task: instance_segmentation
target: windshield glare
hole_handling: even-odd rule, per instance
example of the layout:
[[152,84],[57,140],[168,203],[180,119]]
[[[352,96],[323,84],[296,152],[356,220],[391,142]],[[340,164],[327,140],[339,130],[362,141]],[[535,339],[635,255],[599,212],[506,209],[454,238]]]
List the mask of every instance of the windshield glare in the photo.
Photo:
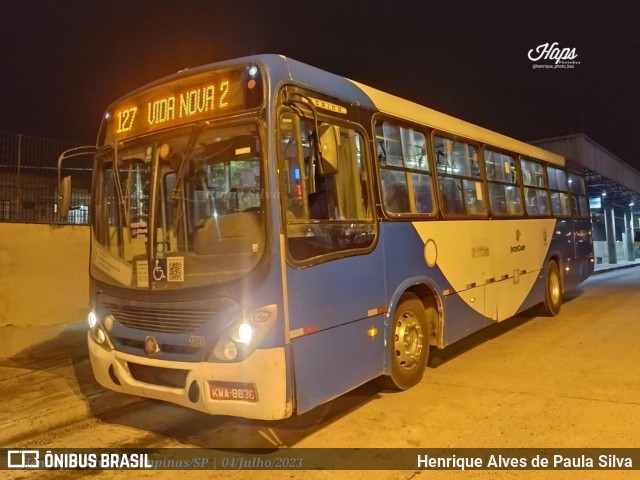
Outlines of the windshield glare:
[[261,147],[255,125],[196,128],[126,143],[116,151],[110,150],[98,157],[94,192],[93,239],[91,270],[93,276],[104,282],[138,288],[162,289],[204,285],[237,278],[253,268],[262,256],[265,247],[264,206],[262,187]]

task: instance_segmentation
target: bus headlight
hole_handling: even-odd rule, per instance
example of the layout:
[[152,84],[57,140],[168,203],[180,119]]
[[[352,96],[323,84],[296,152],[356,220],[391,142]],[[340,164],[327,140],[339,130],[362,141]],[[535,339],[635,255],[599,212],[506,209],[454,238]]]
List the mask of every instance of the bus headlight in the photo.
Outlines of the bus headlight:
[[241,316],[227,326],[220,336],[209,357],[208,361],[218,361],[229,362],[242,360],[248,356],[257,348],[271,328],[275,323],[277,319],[277,306],[274,304],[259,308],[247,315]]
[[89,326],[89,333],[91,338],[100,346],[108,350],[112,350],[114,347],[108,335],[113,327],[114,319],[110,314],[106,316],[100,321],[98,316],[95,311],[91,310],[87,316],[87,322]]
[[97,323],[97,316],[94,311],[90,311],[87,317],[88,324],[90,328],[94,328]]

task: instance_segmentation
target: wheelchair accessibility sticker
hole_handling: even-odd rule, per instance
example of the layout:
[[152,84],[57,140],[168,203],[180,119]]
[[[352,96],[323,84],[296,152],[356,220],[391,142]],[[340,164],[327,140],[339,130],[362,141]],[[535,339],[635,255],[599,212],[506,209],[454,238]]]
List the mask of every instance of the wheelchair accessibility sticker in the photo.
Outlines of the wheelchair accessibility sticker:
[[169,257],[167,258],[154,260],[154,266],[151,273],[153,278],[156,282],[162,281],[173,282],[184,282],[184,257]]

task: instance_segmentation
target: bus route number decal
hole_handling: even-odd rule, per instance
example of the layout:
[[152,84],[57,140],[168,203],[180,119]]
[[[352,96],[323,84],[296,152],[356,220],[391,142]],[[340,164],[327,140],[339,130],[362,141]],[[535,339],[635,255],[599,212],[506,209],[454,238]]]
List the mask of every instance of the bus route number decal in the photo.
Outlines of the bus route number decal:
[[122,110],[117,113],[118,125],[117,133],[127,132],[133,129],[134,121],[138,109],[136,106],[132,108]]

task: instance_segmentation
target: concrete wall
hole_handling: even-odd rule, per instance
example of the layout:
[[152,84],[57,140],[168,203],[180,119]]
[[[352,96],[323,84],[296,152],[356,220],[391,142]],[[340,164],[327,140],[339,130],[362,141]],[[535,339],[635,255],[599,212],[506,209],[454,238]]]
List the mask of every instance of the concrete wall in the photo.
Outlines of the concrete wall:
[[32,325],[56,325],[76,322],[82,319],[88,304],[89,227],[85,226],[0,223],[0,326],[13,325],[21,326]]
[[[616,242],[616,262],[635,261],[635,252],[628,247],[627,243],[623,242]],[[610,263],[608,252],[607,241],[594,241],[594,255],[596,259],[596,263],[606,264]]]

